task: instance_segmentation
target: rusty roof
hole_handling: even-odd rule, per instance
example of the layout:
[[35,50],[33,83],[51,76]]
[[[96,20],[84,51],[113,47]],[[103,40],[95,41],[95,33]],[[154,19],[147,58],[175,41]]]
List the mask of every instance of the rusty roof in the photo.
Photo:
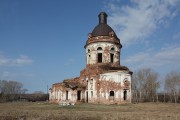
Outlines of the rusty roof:
[[67,79],[63,81],[64,85],[67,87],[73,89],[86,87],[78,81],[79,79],[79,77],[77,77],[75,78]]

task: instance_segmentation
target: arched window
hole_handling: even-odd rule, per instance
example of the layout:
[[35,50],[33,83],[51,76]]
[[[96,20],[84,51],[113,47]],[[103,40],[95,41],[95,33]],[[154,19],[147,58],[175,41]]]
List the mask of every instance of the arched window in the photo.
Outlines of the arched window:
[[91,54],[90,52],[92,51],[88,48],[87,51],[87,64],[90,64]]
[[114,54],[110,53],[110,62],[113,63],[114,61]]
[[114,61],[114,54],[115,48],[113,46],[110,50],[110,62],[113,63]]
[[102,48],[100,47],[98,47],[97,50],[102,50]]
[[98,53],[98,57],[97,55],[98,59],[98,63],[102,63],[102,53]]
[[[100,53],[98,52],[97,57],[97,61],[98,63],[102,63],[102,53]],[[97,51],[103,50],[102,49],[100,46],[99,48],[98,46]]]
[[127,100],[127,90],[124,90],[123,96],[124,100]]

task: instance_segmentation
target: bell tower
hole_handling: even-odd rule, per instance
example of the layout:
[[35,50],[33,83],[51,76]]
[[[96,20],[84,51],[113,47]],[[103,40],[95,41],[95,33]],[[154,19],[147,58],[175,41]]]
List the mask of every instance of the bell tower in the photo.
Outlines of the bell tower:
[[88,36],[88,41],[87,39],[86,44],[84,47],[86,50],[86,65],[99,64],[109,64],[112,66],[119,66],[120,64],[120,51],[122,47],[122,46],[119,39],[116,35],[114,31],[107,23],[107,17],[108,15],[104,12],[102,12],[98,15],[99,19],[99,24],[93,29],[92,33],[89,33]]

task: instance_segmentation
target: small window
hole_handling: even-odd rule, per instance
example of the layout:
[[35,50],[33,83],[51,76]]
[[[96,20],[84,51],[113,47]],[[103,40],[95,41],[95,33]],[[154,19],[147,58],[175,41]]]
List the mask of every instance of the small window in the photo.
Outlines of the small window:
[[114,54],[111,53],[110,56],[110,62],[113,63],[114,61]]
[[90,49],[88,49],[88,53],[90,53]]
[[129,82],[128,81],[128,79],[126,78],[122,81],[125,83]]
[[97,50],[102,50],[102,48],[100,47],[98,47]]
[[114,51],[115,50],[113,46],[111,49],[111,51]]

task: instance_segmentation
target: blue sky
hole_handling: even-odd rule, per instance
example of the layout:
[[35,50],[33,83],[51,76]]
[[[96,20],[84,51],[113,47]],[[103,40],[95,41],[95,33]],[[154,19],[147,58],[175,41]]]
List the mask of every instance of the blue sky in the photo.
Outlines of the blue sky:
[[85,66],[85,51],[84,46],[89,34],[98,23],[98,16],[99,12],[104,11],[108,14],[108,23],[114,30],[120,39],[123,46],[121,53],[121,64],[129,67],[133,71],[143,68],[151,68],[160,74],[159,80],[160,78],[163,84],[163,76],[167,73],[173,70],[180,71],[180,7],[180,0],[106,0],[102,1],[96,0],[78,0],[73,2],[70,0],[0,0],[0,79],[21,81],[24,85],[24,88],[28,88],[28,92],[41,91],[47,92],[47,84],[49,88],[53,83],[60,82],[64,79],[69,78],[78,77],[81,71]]

